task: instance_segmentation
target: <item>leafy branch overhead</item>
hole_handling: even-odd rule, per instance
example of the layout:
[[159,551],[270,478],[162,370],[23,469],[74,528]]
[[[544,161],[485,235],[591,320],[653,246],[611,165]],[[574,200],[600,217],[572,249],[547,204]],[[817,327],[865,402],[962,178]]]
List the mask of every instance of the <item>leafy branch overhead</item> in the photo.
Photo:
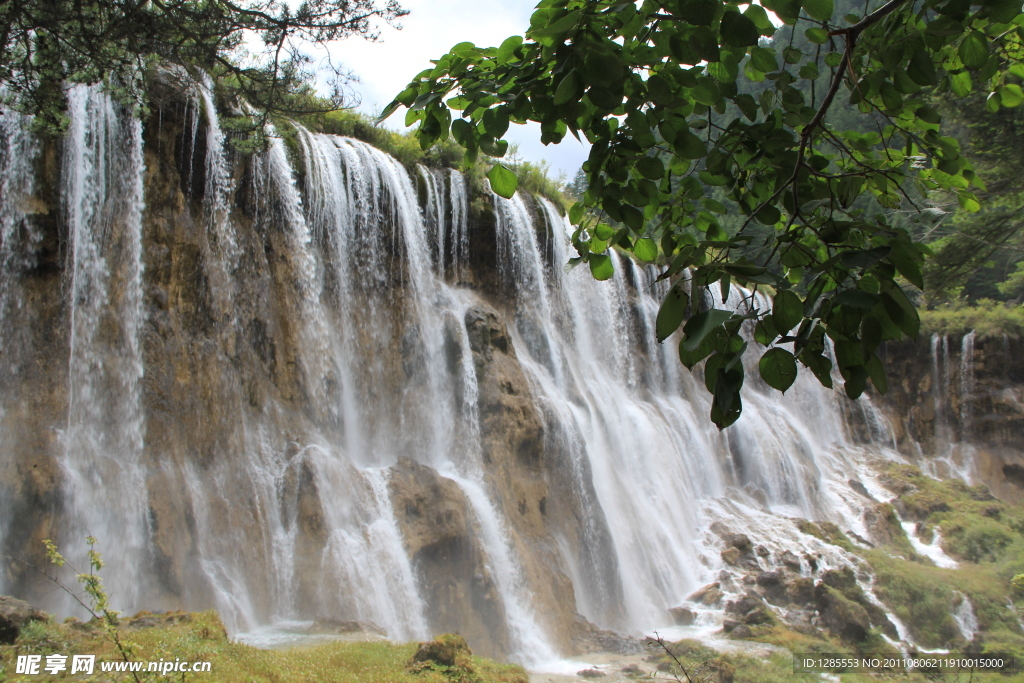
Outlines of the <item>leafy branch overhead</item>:
[[[529,31],[488,49],[462,42],[418,75],[384,112],[387,117],[403,105],[424,147],[451,136],[474,158],[480,152],[500,159],[508,146],[502,139],[511,123],[540,122],[543,143],[556,143],[570,134],[593,145],[584,169],[588,191],[570,211],[578,263],[586,262],[599,280],[612,276],[611,247],[631,252],[639,260],[659,263],[672,284],[656,321],[659,341],[682,329],[679,355],[688,368],[705,359],[704,376],[713,399],[712,418],[721,429],[738,419],[747,345],[740,333],[741,324],[755,325],[754,338],[767,349],[757,363],[762,380],[783,392],[795,382],[799,362],[830,387],[834,357],[849,397],[858,397],[870,382],[885,392],[886,376],[877,352],[882,341],[917,335],[920,321],[905,286],[921,287],[925,249],[894,219],[894,209],[919,210],[937,193],[953,196],[970,212],[980,207],[972,188],[982,187],[953,137],[943,136],[933,98],[986,91],[989,111],[1021,104],[1023,18],[1020,0],[896,0],[839,17],[833,0],[764,0],[762,5],[719,0],[646,0],[641,4],[611,0],[543,0],[533,14]],[[773,307],[750,294],[745,315],[726,303],[732,284],[771,288]],[[494,192],[511,197],[516,184],[500,163],[490,172]],[[707,195],[714,188],[744,217],[739,228],[728,232],[721,226],[730,208]],[[859,111],[858,126],[834,126],[836,102]]]
[[310,60],[303,50],[309,43],[318,44],[352,36],[376,38],[376,20],[391,22],[408,13],[392,0],[379,5],[373,0],[304,0],[299,4],[267,0],[20,0],[0,3],[0,97],[24,112],[35,115],[38,124],[59,130],[63,125],[64,89],[67,82],[112,85],[122,100],[144,104],[144,77],[155,63],[201,68],[218,78],[227,95],[241,97],[265,116],[335,110],[342,105],[342,87],[349,75],[337,67],[334,71],[334,96],[328,100],[312,96]]

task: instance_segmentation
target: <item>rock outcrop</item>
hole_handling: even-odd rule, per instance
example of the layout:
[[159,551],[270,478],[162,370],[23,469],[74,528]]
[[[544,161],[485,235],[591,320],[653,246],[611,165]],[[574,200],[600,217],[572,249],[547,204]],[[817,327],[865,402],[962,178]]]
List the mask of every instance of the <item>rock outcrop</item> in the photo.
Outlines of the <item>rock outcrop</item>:
[[[908,455],[935,461],[933,467],[941,475],[955,475],[950,466],[973,470],[995,495],[1010,501],[1024,501],[1024,388],[1024,354],[1019,354],[1020,340],[1003,337],[976,337],[972,336],[922,337],[917,340],[885,344],[881,356],[889,374],[889,392],[873,398],[889,419],[897,446]],[[864,438],[869,434],[868,425],[861,421]]]

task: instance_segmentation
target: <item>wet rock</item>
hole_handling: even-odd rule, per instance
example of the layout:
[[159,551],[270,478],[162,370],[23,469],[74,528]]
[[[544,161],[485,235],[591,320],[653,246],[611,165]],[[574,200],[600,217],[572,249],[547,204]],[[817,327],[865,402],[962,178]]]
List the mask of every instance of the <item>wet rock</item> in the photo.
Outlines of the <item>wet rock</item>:
[[781,563],[787,568],[793,571],[799,572],[802,568],[800,559],[796,554],[789,550],[785,550],[782,554],[780,558]]
[[894,507],[888,503],[881,503],[865,509],[863,517],[866,527],[871,539],[878,545],[893,545],[901,541],[906,542],[906,537]]
[[420,584],[425,599],[430,628],[435,632],[458,631],[471,640],[477,649],[487,654],[508,652],[509,642],[503,601],[485,559],[487,555],[473,529],[469,501],[455,482],[442,476],[431,468],[403,457],[391,470],[388,486],[395,515],[408,554],[418,571]]
[[724,595],[721,590],[721,582],[714,582],[703,587],[688,596],[686,600],[691,602],[700,603],[710,606],[718,603]]
[[817,634],[818,630],[814,625],[813,620],[816,614],[813,610],[796,609],[794,610],[788,610],[782,614],[781,621],[790,629],[806,635],[813,635]]
[[636,664],[630,664],[624,667],[619,671],[623,674],[628,677],[637,677],[642,676],[646,673]]
[[750,638],[754,635],[751,629],[748,625],[742,624],[737,624],[730,632],[730,637],[740,639],[745,639]]
[[838,590],[821,583],[816,587],[815,596],[822,623],[827,629],[842,640],[851,643],[858,643],[863,641],[869,633],[871,625],[867,610],[861,605],[847,598]]
[[721,552],[721,557],[723,561],[732,566],[738,565],[743,558],[743,554],[737,547],[729,547],[722,551]]
[[737,627],[742,623],[734,619],[726,619],[723,621],[722,630],[726,633],[730,633]]
[[697,615],[697,614],[694,610],[681,606],[679,607],[673,607],[668,610],[673,619],[674,623],[678,625],[688,626],[693,624]]
[[769,557],[771,553],[769,549],[762,545],[757,546],[755,551],[758,556],[765,558]]
[[739,533],[733,533],[728,535],[724,538],[727,547],[735,548],[743,554],[751,552],[752,548],[752,544],[750,540],[745,534]]
[[783,577],[780,571],[767,571],[759,574],[756,578],[756,583],[763,588],[773,588],[782,585]]
[[594,653],[612,653],[622,655],[631,655],[641,653],[643,649],[640,640],[608,630],[601,629],[577,613],[573,628],[572,639],[570,645],[573,651],[583,654]]
[[13,644],[23,628],[31,622],[48,620],[48,616],[44,613],[33,608],[27,603],[6,595],[0,595],[0,644]]
[[797,577],[786,584],[786,596],[789,601],[794,604],[803,606],[812,602],[814,598],[814,580],[804,577]]
[[726,614],[745,615],[754,610],[764,606],[763,600],[759,596],[748,594],[736,600],[728,601],[725,607]]
[[606,677],[607,674],[601,671],[596,669],[588,668],[589,669],[584,669],[577,672],[577,676],[584,678],[591,679]]
[[869,499],[874,500],[874,499],[867,490],[863,483],[858,480],[854,479],[849,479],[847,483],[851,488],[859,494]]
[[850,567],[842,567],[844,568],[829,570],[823,573],[821,577],[821,583],[834,589],[838,590],[851,599],[855,599],[854,595],[860,595],[861,591],[857,584],[855,575],[853,571]]
[[743,615],[743,623],[747,625],[763,625],[773,623],[775,620],[773,614],[770,609],[765,606],[760,606]]

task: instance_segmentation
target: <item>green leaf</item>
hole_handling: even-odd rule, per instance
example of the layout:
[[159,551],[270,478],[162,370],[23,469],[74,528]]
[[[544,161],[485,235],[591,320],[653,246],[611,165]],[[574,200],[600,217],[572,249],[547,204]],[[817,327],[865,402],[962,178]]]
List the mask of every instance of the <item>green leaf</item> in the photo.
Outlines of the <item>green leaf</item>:
[[932,60],[931,53],[925,50],[914,51],[907,69],[907,74],[914,83],[923,86],[937,85],[937,76],[934,64]]
[[979,31],[972,31],[966,35],[958,48],[958,55],[966,67],[971,68],[979,68],[985,65],[989,56],[989,45],[987,37]]
[[774,51],[760,47],[755,47],[750,50],[750,62],[753,67],[758,70],[765,73],[773,72],[778,70],[778,63]]
[[1009,84],[1004,86],[1000,86],[997,90],[999,94],[1002,106],[1013,108],[1019,106],[1024,100],[1024,92],[1018,84]]
[[518,181],[516,175],[501,164],[495,164],[487,174],[492,189],[495,193],[504,198],[509,199],[515,194],[518,185]]
[[578,69],[571,69],[560,82],[555,92],[554,99],[554,104],[559,105],[573,101],[577,101],[583,96],[583,86]]
[[569,211],[569,215],[570,223],[574,225],[578,225],[585,215],[586,207],[582,202],[575,202]]
[[884,309],[891,319],[908,337],[916,338],[920,330],[920,320],[916,309],[909,301],[901,289],[890,281],[887,288],[881,292]]
[[662,342],[678,329],[682,322],[689,302],[689,297],[683,287],[681,280],[672,287],[660,306],[656,321],[656,334],[658,341]]
[[684,348],[691,351],[696,349],[707,335],[734,315],[731,311],[716,309],[711,310],[692,316],[684,328],[685,339]]
[[491,136],[497,140],[503,137],[507,131],[509,124],[509,109],[505,106],[500,106],[485,111],[483,115],[483,123],[485,131]]
[[639,238],[634,245],[633,252],[640,260],[647,262],[652,262],[656,260],[658,255],[658,249],[656,243],[652,240],[648,238]]
[[663,162],[657,157],[644,156],[635,162],[635,166],[642,176],[651,180],[660,180],[664,177],[665,171]]
[[919,119],[930,124],[939,124],[941,121],[941,117],[938,111],[931,107],[927,106],[920,106],[915,112],[915,116]]
[[697,84],[691,91],[692,97],[699,103],[711,106],[717,103],[721,97],[721,93],[719,88],[715,81],[709,78],[700,78]]
[[802,0],[802,6],[809,16],[819,21],[828,21],[832,16],[834,9],[834,5],[833,0]]
[[682,4],[680,10],[682,15],[688,23],[697,26],[708,26],[712,24],[722,4],[713,0],[688,0]]
[[804,305],[799,296],[791,290],[781,290],[774,296],[772,311],[773,320],[776,328],[780,333],[785,334],[798,324],[803,318]]
[[607,280],[614,276],[614,264],[610,256],[603,254],[591,254],[589,258],[589,263],[592,276],[597,280]]
[[689,131],[682,131],[676,136],[674,148],[677,154],[684,159],[696,159],[705,155],[707,150],[704,141]]
[[821,45],[828,42],[828,35],[826,31],[819,27],[812,27],[805,30],[805,35],[810,42]]
[[473,125],[464,119],[455,119],[451,125],[451,133],[455,140],[463,147],[468,147],[474,142],[475,136],[475,130]]
[[888,385],[886,373],[883,365],[878,356],[873,353],[868,357],[865,367],[869,376],[879,393],[884,394],[888,392]]
[[966,71],[961,72],[950,75],[950,83],[952,91],[959,97],[965,96],[971,92],[973,86],[970,74]]
[[975,195],[969,192],[962,192],[958,194],[958,200],[961,207],[965,210],[972,213],[976,213],[981,210],[980,204]]
[[767,314],[759,321],[755,327],[754,337],[757,342],[763,346],[768,346],[780,335],[775,327],[773,317],[771,314]]
[[831,375],[832,363],[829,358],[820,354],[814,354],[804,350],[800,357],[801,361],[810,369],[822,385],[829,389],[833,388],[833,384]]
[[759,38],[759,31],[755,23],[749,18],[737,12],[726,11],[721,20],[720,33],[725,42],[735,47],[744,47],[757,45]]
[[893,248],[886,246],[876,248],[867,250],[854,250],[842,252],[839,256],[839,262],[844,268],[851,269],[865,269],[869,268],[890,254]]
[[800,6],[799,0],[764,0],[763,4],[768,9],[772,11],[785,23],[791,25],[796,22],[799,14]]
[[532,37],[541,37],[558,36],[565,33],[574,28],[579,21],[581,12],[578,10],[574,10],[552,23],[530,31],[528,35]]
[[685,345],[686,340],[685,336],[680,340],[679,347],[679,356],[682,364],[691,370],[698,363],[713,352],[716,344],[715,335],[707,335],[694,350],[686,350]]
[[497,60],[499,64],[504,65],[512,61],[515,57],[514,53],[523,43],[523,36],[511,36],[503,41],[497,52]]
[[797,376],[797,367],[795,359],[792,353],[784,349],[778,348],[772,348],[765,352],[759,362],[759,371],[762,378],[769,386],[784,393],[794,382]]

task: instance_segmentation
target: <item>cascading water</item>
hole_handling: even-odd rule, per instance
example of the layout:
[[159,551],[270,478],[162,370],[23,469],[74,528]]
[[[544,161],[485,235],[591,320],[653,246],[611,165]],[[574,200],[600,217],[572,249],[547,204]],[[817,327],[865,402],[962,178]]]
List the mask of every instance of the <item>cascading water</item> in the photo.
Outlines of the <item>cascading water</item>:
[[[33,207],[29,206],[34,194],[34,173],[39,147],[30,127],[32,120],[8,109],[0,115],[0,229],[0,330],[8,331],[0,336],[0,426],[4,422],[6,404],[19,398],[13,389],[27,359],[24,351],[33,345],[28,325],[22,319],[26,313],[25,298],[20,284],[27,271],[36,264],[32,256],[41,237],[27,217]],[[5,452],[13,452],[16,447],[13,440],[6,438],[6,430],[0,429],[0,448]],[[9,519],[10,514],[4,498],[0,496],[0,518]],[[0,547],[2,547],[8,526],[3,523],[0,527]]]
[[972,414],[971,408],[974,389],[974,345],[976,333],[972,331],[963,336],[961,344],[960,383],[960,405],[961,441],[968,441],[970,437]]
[[[764,570],[777,566],[786,551],[815,557],[820,569],[850,564],[850,555],[801,531],[794,517],[830,520],[863,536],[865,498],[848,484],[852,474],[869,481],[868,452],[849,441],[839,399],[805,372],[782,399],[759,382],[755,366],[747,368],[743,418],[723,434],[708,421],[709,399],[698,375],[680,366],[673,342],[654,342],[656,312],[667,285],[655,272],[613,252],[615,278],[599,283],[581,269],[569,271],[565,220],[546,199],[483,197],[493,210],[494,292],[479,286],[470,247],[484,239],[480,225],[470,229],[469,183],[457,171],[406,167],[368,144],[293,127],[234,173],[208,81],[192,85],[176,182],[153,185],[174,197],[155,207],[143,196],[142,127],[96,90],[73,88],[60,194],[67,231],[67,407],[61,425],[63,545],[91,531],[108,557],[117,608],[216,605],[232,631],[323,616],[376,623],[395,639],[427,638],[447,603],[459,601],[489,615],[480,628],[493,647],[531,663],[555,657],[577,612],[601,627],[637,632],[666,624],[667,609],[723,570],[721,529],[744,532],[763,551],[751,560]],[[17,195],[31,196],[33,143],[22,121],[5,113],[0,255],[5,274],[18,272],[17,230],[32,232]],[[717,289],[704,304],[732,310],[770,305],[765,297],[733,289],[724,300]],[[538,426],[500,463],[494,429],[528,428],[535,416]],[[2,372],[17,375],[22,353],[11,332],[1,332]],[[19,307],[14,277],[0,281],[0,317]],[[185,205],[201,191],[202,202],[167,219],[165,205]],[[422,539],[409,529],[421,523],[447,537]],[[409,471],[426,490],[398,490]],[[0,489],[0,511],[17,502],[10,489]],[[467,615],[452,612],[444,623],[458,628]],[[863,411],[880,426],[884,423],[867,403]]]
[[[88,534],[102,539],[105,551],[117,557],[138,557],[146,552],[147,480],[142,459],[145,431],[140,396],[143,363],[140,340],[142,322],[142,277],[143,147],[141,123],[96,88],[73,86],[68,92],[70,126],[64,146],[62,208],[68,227],[68,262],[65,284],[69,315],[69,342],[67,384],[67,417],[62,436],[64,451],[62,462],[67,507],[76,513],[65,517],[64,538],[80,541]],[[123,563],[109,571],[108,580],[120,586],[114,595],[120,604],[137,606],[143,582],[136,563]]]

